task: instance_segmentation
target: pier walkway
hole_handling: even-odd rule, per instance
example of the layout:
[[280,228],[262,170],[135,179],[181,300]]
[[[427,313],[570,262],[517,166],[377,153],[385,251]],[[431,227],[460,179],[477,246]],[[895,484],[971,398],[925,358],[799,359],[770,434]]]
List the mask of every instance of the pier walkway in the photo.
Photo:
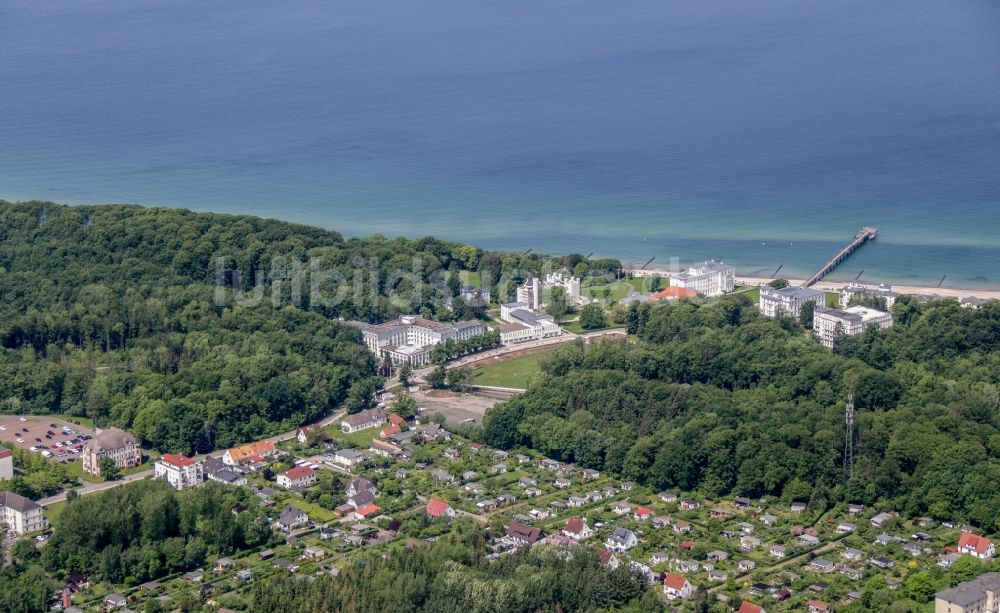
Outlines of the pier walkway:
[[875,227],[863,227],[855,236],[851,243],[846,246],[842,249],[817,272],[808,279],[801,285],[804,287],[809,287],[819,281],[833,270],[838,265],[855,251],[868,241],[876,238],[879,229]]

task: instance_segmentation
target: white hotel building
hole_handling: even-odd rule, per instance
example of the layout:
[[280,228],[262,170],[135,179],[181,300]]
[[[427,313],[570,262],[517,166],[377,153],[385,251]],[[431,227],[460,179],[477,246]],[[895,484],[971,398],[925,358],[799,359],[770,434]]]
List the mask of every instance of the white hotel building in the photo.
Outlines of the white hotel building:
[[760,291],[759,308],[761,315],[768,317],[788,316],[795,318],[799,317],[801,307],[808,302],[813,302],[818,306],[823,306],[825,302],[825,292],[801,286],[791,286],[779,289],[775,289],[768,286],[761,286]]
[[822,306],[815,309],[813,321],[813,330],[821,342],[831,348],[839,335],[852,336],[862,333],[868,326],[877,326],[881,328],[887,328],[893,325],[892,316],[888,313],[860,306],[855,306],[841,310]]
[[360,328],[366,346],[379,358],[386,354],[394,363],[407,363],[413,366],[422,366],[430,362],[432,347],[449,339],[459,342],[483,334],[487,331],[482,322],[471,320],[452,323],[439,322],[425,319],[417,315],[405,315],[396,320],[379,324],[366,324],[362,322],[344,322]]
[[5,529],[18,536],[44,530],[48,527],[48,523],[43,516],[43,507],[28,499],[12,492],[0,492],[0,532]]
[[562,329],[548,314],[536,313],[528,310],[528,305],[523,302],[514,302],[501,305],[501,320],[505,323],[501,324],[501,342],[506,345],[513,344],[562,335]]
[[670,286],[691,289],[707,297],[718,296],[733,291],[735,284],[735,268],[715,260],[710,260],[692,265],[687,272],[673,273],[670,277]]

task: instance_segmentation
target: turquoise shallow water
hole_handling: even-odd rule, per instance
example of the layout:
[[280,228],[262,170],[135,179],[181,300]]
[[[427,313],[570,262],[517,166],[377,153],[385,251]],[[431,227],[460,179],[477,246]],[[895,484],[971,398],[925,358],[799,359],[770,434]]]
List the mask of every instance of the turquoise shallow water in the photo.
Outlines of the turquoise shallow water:
[[961,287],[1000,287],[1000,4],[987,0],[789,1],[619,2],[577,1],[477,3],[458,0],[272,3],[223,0],[52,0],[6,0],[0,11],[0,198],[72,202],[131,202],[263,215],[322,225],[348,234],[435,235],[490,247],[612,255],[631,260],[723,258],[745,273],[810,274],[863,224],[880,226],[881,237],[848,261],[836,276],[903,283],[938,282]]

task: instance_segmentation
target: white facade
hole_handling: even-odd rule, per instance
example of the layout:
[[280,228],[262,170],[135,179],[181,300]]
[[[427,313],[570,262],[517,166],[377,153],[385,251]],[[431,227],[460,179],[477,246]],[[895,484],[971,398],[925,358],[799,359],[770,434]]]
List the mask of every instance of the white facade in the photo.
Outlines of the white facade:
[[516,302],[501,305],[501,318],[503,322],[500,332],[502,344],[508,345],[562,335],[562,329],[549,315],[534,313],[526,309],[525,303]]
[[851,336],[859,334],[870,326],[877,326],[881,328],[891,327],[893,323],[891,314],[885,312],[859,306],[854,306],[843,310],[824,307],[817,307],[814,313],[813,324],[813,329],[820,342],[829,347],[833,346],[838,335]]
[[154,477],[165,479],[171,486],[178,490],[182,490],[198,485],[204,481],[203,462],[194,460],[178,454],[164,454],[154,465]]
[[840,291],[840,306],[843,308],[850,306],[851,299],[858,295],[865,296],[871,296],[881,298],[885,300],[887,309],[892,309],[899,294],[893,291],[891,285],[884,284],[880,285],[876,288],[853,282],[844,286]]
[[735,284],[735,268],[718,261],[710,260],[692,265],[687,272],[670,274],[670,286],[695,290],[701,294],[708,297],[718,296],[733,291]]
[[277,484],[285,489],[309,487],[317,482],[316,472],[310,468],[306,467],[297,467],[289,470],[278,475],[276,479]]
[[825,293],[822,291],[800,286],[777,289],[765,286],[761,286],[760,290],[759,309],[762,316],[769,317],[787,316],[795,318],[799,317],[801,307],[808,302],[814,302],[818,307],[825,305]]
[[583,301],[581,290],[581,279],[562,272],[552,272],[545,275],[544,280],[534,277],[516,289],[516,302],[524,303],[529,310],[537,310],[544,306],[543,294],[544,290],[559,287],[564,289],[570,302],[578,304]]
[[0,481],[13,479],[13,455],[12,451],[8,449],[0,448]]
[[43,516],[43,507],[26,498],[11,492],[0,492],[0,527],[20,536],[44,530],[49,525]]
[[377,357],[388,356],[395,363],[407,363],[413,366],[422,366],[430,362],[431,350],[434,346],[449,339],[458,342],[486,333],[486,327],[479,321],[463,321],[452,324],[428,320],[416,315],[406,315],[397,320],[376,325],[362,324],[355,324],[361,330],[365,344]]
[[345,433],[351,433],[356,432],[370,428],[377,427],[387,423],[387,416],[384,410],[377,408],[366,409],[354,414],[344,417],[341,423],[341,430]]

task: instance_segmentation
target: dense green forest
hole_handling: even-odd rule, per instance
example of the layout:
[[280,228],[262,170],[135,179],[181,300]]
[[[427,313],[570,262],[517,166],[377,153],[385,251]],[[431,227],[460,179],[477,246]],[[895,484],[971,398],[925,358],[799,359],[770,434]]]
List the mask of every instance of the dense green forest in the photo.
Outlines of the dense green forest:
[[[794,319],[763,319],[746,297],[733,296],[702,306],[688,301],[664,307],[632,306],[625,320],[640,339],[564,346],[542,365],[545,375],[524,394],[490,410],[484,421],[484,440],[499,447],[531,446],[553,457],[604,470],[659,488],[698,490],[706,494],[774,495],[821,505],[831,501],[864,502],[911,514],[971,521],[990,531],[1000,530],[1000,360],[1000,305],[994,302],[979,310],[962,309],[952,300],[922,304],[903,296],[894,308],[897,326],[845,339],[832,352],[818,343]],[[852,389],[857,408],[854,477],[846,478],[843,465],[845,400]]]
[[[178,492],[161,481],[145,480],[84,497],[71,497],[57,522],[55,534],[40,551],[29,538],[17,541],[11,549],[15,564],[0,571],[0,611],[47,611],[49,598],[70,573],[80,573],[94,580],[129,586],[177,572],[198,568],[211,556],[226,555],[265,544],[272,536],[265,509],[259,506],[257,498],[246,488],[231,488],[211,482],[202,487]],[[242,511],[234,517],[232,509],[238,506]]]
[[616,261],[587,262],[579,255],[553,261],[542,256],[484,252],[470,246],[433,239],[342,238],[337,232],[260,218],[130,206],[62,206],[46,203],[0,203],[0,412],[51,413],[91,417],[100,425],[113,424],[130,429],[147,446],[163,451],[194,453],[229,446],[299,426],[345,402],[350,411],[363,409],[379,384],[374,361],[354,328],[337,324],[339,318],[378,322],[410,311],[441,319],[456,317],[442,305],[460,270],[474,270],[493,287],[505,276],[514,281],[551,263],[587,270],[618,265]]
[[664,611],[663,603],[646,585],[644,579],[624,565],[615,570],[602,565],[593,553],[581,550],[572,557],[561,555],[554,549],[524,551],[487,561],[487,534],[471,522],[458,522],[450,533],[431,544],[414,543],[391,556],[372,559],[346,568],[336,577],[277,577],[256,583],[253,588],[253,610],[265,612],[294,611],[305,613],[323,613],[337,611],[406,613],[410,611],[496,613],[616,610],[649,613]]

